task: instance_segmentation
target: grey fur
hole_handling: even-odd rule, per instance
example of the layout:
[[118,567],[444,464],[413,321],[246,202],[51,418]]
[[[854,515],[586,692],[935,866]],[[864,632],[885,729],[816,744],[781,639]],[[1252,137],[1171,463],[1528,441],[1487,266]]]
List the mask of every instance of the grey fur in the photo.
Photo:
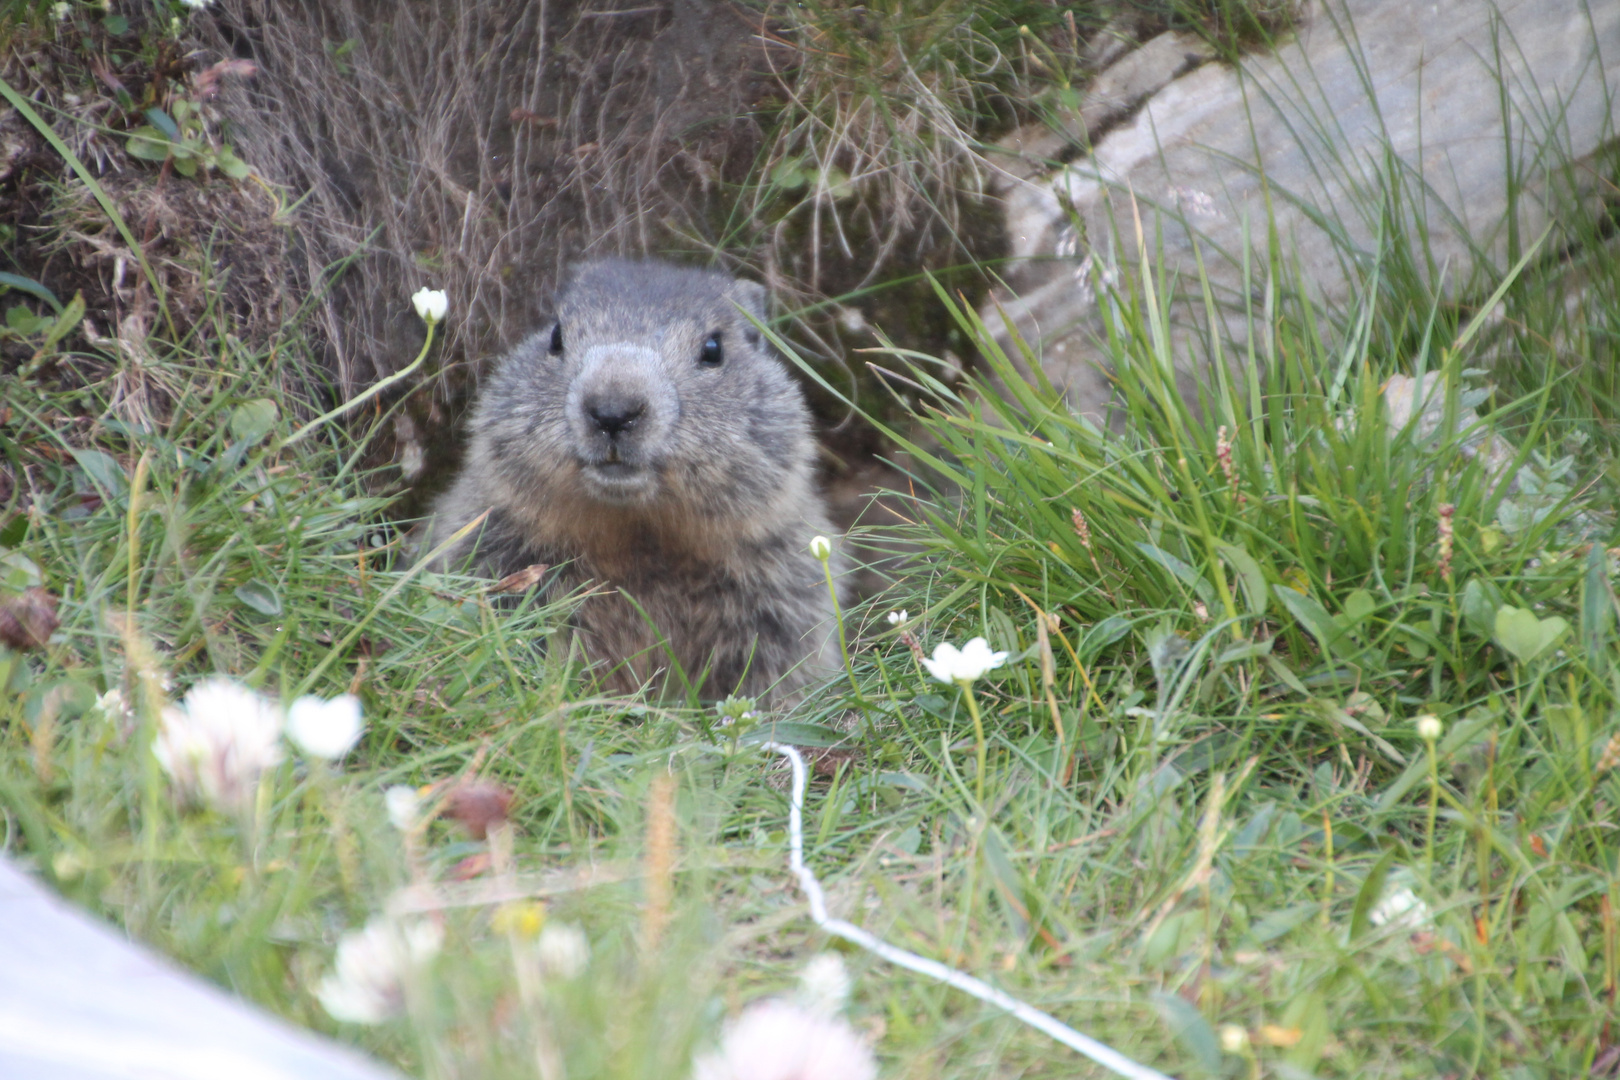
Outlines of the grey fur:
[[[739,307],[764,317],[765,289],[715,272],[611,258],[579,266],[557,301],[557,322],[524,341],[502,361],[483,390],[471,423],[472,438],[461,475],[437,504],[427,543],[433,546],[488,509],[486,525],[446,556],[457,566],[471,553],[479,570],[499,577],[538,562],[561,568],[545,585],[550,595],[563,595],[590,582],[609,585],[584,601],[574,619],[588,653],[604,665],[607,685],[623,692],[668,682],[668,648],[694,682],[704,671],[703,696],[793,694],[836,667],[831,604],[821,565],[807,551],[813,535],[834,536],[813,477],[814,445],[804,396]],[[704,360],[710,337],[718,337],[720,361]],[[561,354],[550,348],[560,327]]]

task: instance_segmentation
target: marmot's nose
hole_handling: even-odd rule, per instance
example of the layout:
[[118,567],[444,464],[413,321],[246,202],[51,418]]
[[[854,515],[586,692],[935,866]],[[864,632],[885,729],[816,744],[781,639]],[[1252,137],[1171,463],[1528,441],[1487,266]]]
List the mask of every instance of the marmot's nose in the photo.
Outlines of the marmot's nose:
[[585,402],[585,411],[597,428],[611,439],[615,439],[645,413],[648,404],[644,398],[618,395],[603,395],[589,397]]

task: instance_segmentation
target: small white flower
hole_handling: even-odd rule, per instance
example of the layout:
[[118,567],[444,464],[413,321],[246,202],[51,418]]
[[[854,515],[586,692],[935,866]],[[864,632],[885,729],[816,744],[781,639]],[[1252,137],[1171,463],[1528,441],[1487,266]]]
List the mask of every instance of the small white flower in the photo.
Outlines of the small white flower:
[[287,736],[294,744],[311,756],[331,761],[341,758],[359,741],[363,730],[361,703],[355,695],[345,693],[326,701],[314,696],[303,696],[294,701],[287,714]]
[[848,1002],[852,986],[852,980],[841,958],[836,953],[822,953],[813,958],[805,967],[800,976],[800,984],[797,1000],[811,1012],[826,1017],[837,1016]]
[[424,287],[412,296],[412,301],[419,316],[425,321],[431,324],[443,321],[448,309],[448,296],[443,290],[432,290]]
[[718,1049],[694,1061],[693,1080],[874,1080],[877,1074],[876,1061],[866,1044],[846,1021],[816,1014],[796,1004],[778,1000],[767,1000],[755,1004],[727,1023]]
[[582,930],[571,924],[557,924],[548,922],[539,933],[535,943],[542,972],[546,977],[566,981],[576,977],[585,970],[590,958],[590,948],[588,939]]
[[984,637],[978,637],[971,640],[960,650],[947,643],[940,644],[935,650],[932,658],[925,658],[922,662],[929,672],[936,680],[947,683],[963,683],[972,682],[990,670],[1002,665],[1009,654],[1005,651],[992,651]]
[[904,627],[909,621],[909,612],[903,609],[902,610],[892,611],[888,613],[887,618],[888,623],[892,626],[899,627]]
[[341,1021],[368,1024],[380,1023],[404,1011],[406,982],[440,951],[444,932],[436,923],[423,921],[405,925],[385,916],[377,916],[361,930],[344,935],[338,947],[333,971],[323,978],[315,993],[329,1014]]
[[1409,887],[1400,886],[1386,891],[1380,900],[1369,913],[1369,918],[1374,926],[1413,930],[1421,929],[1431,921],[1431,914],[1427,904],[1418,898]]
[[97,697],[94,705],[95,709],[108,719],[120,723],[128,720],[133,716],[133,712],[123,696],[122,690],[118,687],[114,687]]
[[822,535],[815,535],[809,543],[809,551],[816,560],[826,562],[830,557],[832,548],[831,543],[827,537]]
[[262,695],[227,678],[208,678],[191,687],[180,707],[165,707],[152,751],[184,797],[197,798],[216,808],[241,812],[252,807],[262,773],[282,760],[279,739],[283,724],[281,711]]
[[52,15],[58,21],[63,21],[71,14],[72,5],[65,0],[52,5]]
[[1443,723],[1438,717],[1432,714],[1425,714],[1418,717],[1415,722],[1418,736],[1427,742],[1437,741],[1443,733]]
[[387,788],[384,794],[387,816],[393,827],[402,832],[408,832],[415,828],[419,817],[421,798],[416,788],[405,785],[395,785]]
[[1218,1033],[1221,1049],[1228,1054],[1241,1054],[1248,1047],[1249,1039],[1247,1031],[1241,1026],[1234,1024],[1225,1024],[1220,1026]]

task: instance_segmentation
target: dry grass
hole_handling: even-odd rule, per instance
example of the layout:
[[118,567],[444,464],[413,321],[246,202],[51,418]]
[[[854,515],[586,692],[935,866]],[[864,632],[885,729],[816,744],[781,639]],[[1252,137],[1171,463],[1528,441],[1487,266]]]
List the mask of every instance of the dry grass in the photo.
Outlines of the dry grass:
[[[661,8],[631,7],[621,12],[568,3],[517,4],[495,0],[424,6],[348,0],[230,0],[197,29],[220,55],[250,55],[260,66],[254,83],[226,93],[246,157],[277,182],[307,195],[296,213],[304,281],[319,282],[344,262],[320,313],[335,372],[347,392],[407,363],[420,343],[421,324],[409,315],[408,295],[424,283],[449,290],[456,317],[448,323],[447,359],[478,358],[504,348],[540,321],[539,305],[564,266],[583,253],[646,252],[664,243],[670,223],[691,225],[737,152],[746,163],[757,134],[745,95],[758,89],[736,74],[762,62],[739,12],[725,11],[735,27],[690,26]],[[722,66],[731,76],[715,86]]]

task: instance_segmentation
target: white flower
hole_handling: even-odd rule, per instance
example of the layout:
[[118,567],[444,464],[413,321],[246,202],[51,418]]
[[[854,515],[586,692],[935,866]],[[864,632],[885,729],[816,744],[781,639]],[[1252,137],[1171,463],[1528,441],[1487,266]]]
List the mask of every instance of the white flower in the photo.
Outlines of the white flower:
[[787,1001],[767,1000],[751,1006],[739,1016],[726,1024],[719,1049],[694,1061],[693,1080],[874,1080],[878,1071],[871,1051],[845,1020],[822,1016]]
[[935,650],[932,658],[925,658],[922,662],[932,676],[939,681],[947,683],[964,683],[974,681],[991,669],[1001,666],[1009,654],[1005,651],[992,651],[984,637],[978,637],[971,640],[960,650],[947,643],[940,644]]
[[133,716],[133,711],[126,701],[120,688],[113,687],[96,698],[94,708],[108,719],[117,722],[125,722]]
[[64,0],[62,2],[54,3],[51,10],[53,17],[58,21],[62,21],[66,19],[71,12],[72,5]]
[[821,1016],[832,1017],[840,1013],[849,1000],[852,984],[851,978],[841,958],[835,953],[822,953],[813,958],[802,971],[797,999],[804,1007]]
[[1425,714],[1418,717],[1415,722],[1418,736],[1427,742],[1437,741],[1443,733],[1443,723],[1438,717],[1432,714]]
[[1235,1024],[1223,1024],[1218,1030],[1219,1041],[1223,1051],[1234,1055],[1243,1053],[1249,1043],[1248,1033],[1243,1027]]
[[565,980],[573,979],[585,970],[589,960],[590,950],[588,938],[578,927],[568,923],[558,924],[548,922],[540,932],[535,944],[543,974],[550,978]]
[[273,703],[256,692],[226,678],[209,678],[191,687],[181,706],[164,708],[152,751],[184,797],[200,799],[217,808],[241,812],[253,806],[261,774],[281,760],[282,713]]
[[338,947],[333,971],[323,978],[315,993],[329,1014],[338,1020],[366,1024],[377,1024],[404,1011],[406,982],[441,950],[443,930],[434,922],[417,922],[405,925],[385,916],[377,916],[361,930],[344,935]]
[[887,621],[892,626],[903,627],[909,622],[909,611],[903,610],[892,611],[887,614]]
[[432,290],[424,287],[412,296],[412,301],[419,316],[430,324],[443,321],[448,309],[448,296],[443,290]]
[[822,535],[815,535],[809,543],[809,551],[816,560],[825,562],[830,558],[831,550],[831,543],[827,537]]
[[401,832],[408,832],[415,828],[419,817],[421,798],[416,788],[405,785],[395,785],[387,788],[384,794],[386,811],[390,823]]
[[1421,929],[1431,921],[1431,914],[1428,906],[1407,887],[1401,886],[1386,891],[1380,900],[1369,913],[1369,918],[1374,926],[1413,930]]
[[295,745],[311,756],[331,761],[339,759],[357,744],[363,730],[360,700],[353,695],[345,693],[326,701],[314,696],[304,696],[297,699],[287,712],[287,736]]

